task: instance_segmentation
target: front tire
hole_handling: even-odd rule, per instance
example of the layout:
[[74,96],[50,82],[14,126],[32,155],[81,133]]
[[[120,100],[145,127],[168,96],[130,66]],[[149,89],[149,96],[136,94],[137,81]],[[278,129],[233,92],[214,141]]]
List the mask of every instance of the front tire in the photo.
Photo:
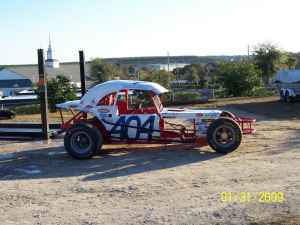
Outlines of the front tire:
[[64,138],[64,145],[66,150],[71,157],[78,159],[89,159],[93,157],[101,148],[103,143],[103,137],[100,131],[96,127],[91,124],[87,123],[81,123],[75,125],[68,130]]
[[207,133],[207,139],[209,146],[215,150],[217,152],[226,154],[231,152],[235,150],[240,146],[242,139],[242,132],[240,127],[238,123],[232,119],[228,118],[220,118],[216,120],[209,126]]

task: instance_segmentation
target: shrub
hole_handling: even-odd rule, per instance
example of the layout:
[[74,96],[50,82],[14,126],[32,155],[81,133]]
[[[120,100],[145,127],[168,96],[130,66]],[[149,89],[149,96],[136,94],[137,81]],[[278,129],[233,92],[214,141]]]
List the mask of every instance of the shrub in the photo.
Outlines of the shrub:
[[71,84],[69,79],[62,75],[59,75],[55,78],[53,78],[48,81],[48,98],[49,108],[50,112],[55,112],[56,110],[56,104],[71,100],[75,100],[76,98],[75,89]]
[[257,88],[261,87],[260,71],[256,67],[254,64],[246,62],[228,62],[224,63],[221,63],[218,72],[221,82],[226,91],[228,97],[251,96],[253,91]]
[[257,87],[259,88],[255,88],[252,93],[252,96],[259,97],[263,97],[272,96],[276,95],[275,91],[269,90],[264,87]]
[[175,93],[175,102],[179,102],[181,103],[188,102],[192,102],[201,100],[202,94],[198,93],[181,92],[177,93]]
[[22,115],[39,114],[41,112],[40,109],[40,105],[38,104],[33,104],[35,105],[18,106],[16,106],[13,110],[16,114],[17,115]]
[[221,88],[216,90],[215,91],[215,98],[226,98],[227,96],[227,91],[225,89]]
[[173,84],[170,86],[174,89],[202,89],[203,87],[203,85],[202,84],[192,83],[187,83],[185,84]]
[[[197,103],[203,100],[202,97],[204,96],[200,93],[183,92],[171,93],[173,92],[169,92],[165,94],[164,94],[162,98],[161,98],[164,105],[177,104],[182,104]],[[174,96],[174,100],[173,98]]]

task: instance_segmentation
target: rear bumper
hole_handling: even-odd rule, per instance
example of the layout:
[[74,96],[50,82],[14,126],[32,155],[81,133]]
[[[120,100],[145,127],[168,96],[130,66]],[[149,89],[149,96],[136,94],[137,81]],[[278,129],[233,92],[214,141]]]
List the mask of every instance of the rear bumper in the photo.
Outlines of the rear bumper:
[[238,117],[236,118],[235,119],[235,120],[240,126],[243,134],[246,135],[255,133],[255,128],[254,130],[253,125],[256,121],[256,119],[252,118]]

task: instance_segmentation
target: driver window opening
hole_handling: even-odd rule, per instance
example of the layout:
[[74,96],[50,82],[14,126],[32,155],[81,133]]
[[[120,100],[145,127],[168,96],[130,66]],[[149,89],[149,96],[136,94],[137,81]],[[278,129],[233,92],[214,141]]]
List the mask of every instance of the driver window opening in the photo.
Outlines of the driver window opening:
[[154,105],[153,97],[154,97],[153,93],[148,91],[134,90],[130,90],[126,92],[122,92],[118,95],[117,104],[118,110],[120,114],[142,114],[153,113],[157,113],[157,108],[155,104]]
[[143,109],[146,108],[153,107],[153,104],[152,97],[149,92],[143,91],[134,91],[130,93],[129,93],[128,97],[129,97],[128,105],[128,109],[131,110]]

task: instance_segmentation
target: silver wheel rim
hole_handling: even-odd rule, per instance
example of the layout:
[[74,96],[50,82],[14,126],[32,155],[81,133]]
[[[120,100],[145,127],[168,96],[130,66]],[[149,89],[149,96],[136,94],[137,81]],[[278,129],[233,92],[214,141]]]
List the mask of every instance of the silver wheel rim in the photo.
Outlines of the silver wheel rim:
[[92,144],[92,140],[91,138],[86,132],[82,131],[78,131],[73,134],[72,133],[71,139],[71,143],[70,143],[72,150],[80,154],[82,154],[87,153],[90,149]]
[[219,145],[223,147],[229,147],[233,144],[234,144],[236,140],[234,128],[233,128],[230,126],[226,125],[222,125],[215,129],[214,133],[213,134],[213,138],[215,142]]

